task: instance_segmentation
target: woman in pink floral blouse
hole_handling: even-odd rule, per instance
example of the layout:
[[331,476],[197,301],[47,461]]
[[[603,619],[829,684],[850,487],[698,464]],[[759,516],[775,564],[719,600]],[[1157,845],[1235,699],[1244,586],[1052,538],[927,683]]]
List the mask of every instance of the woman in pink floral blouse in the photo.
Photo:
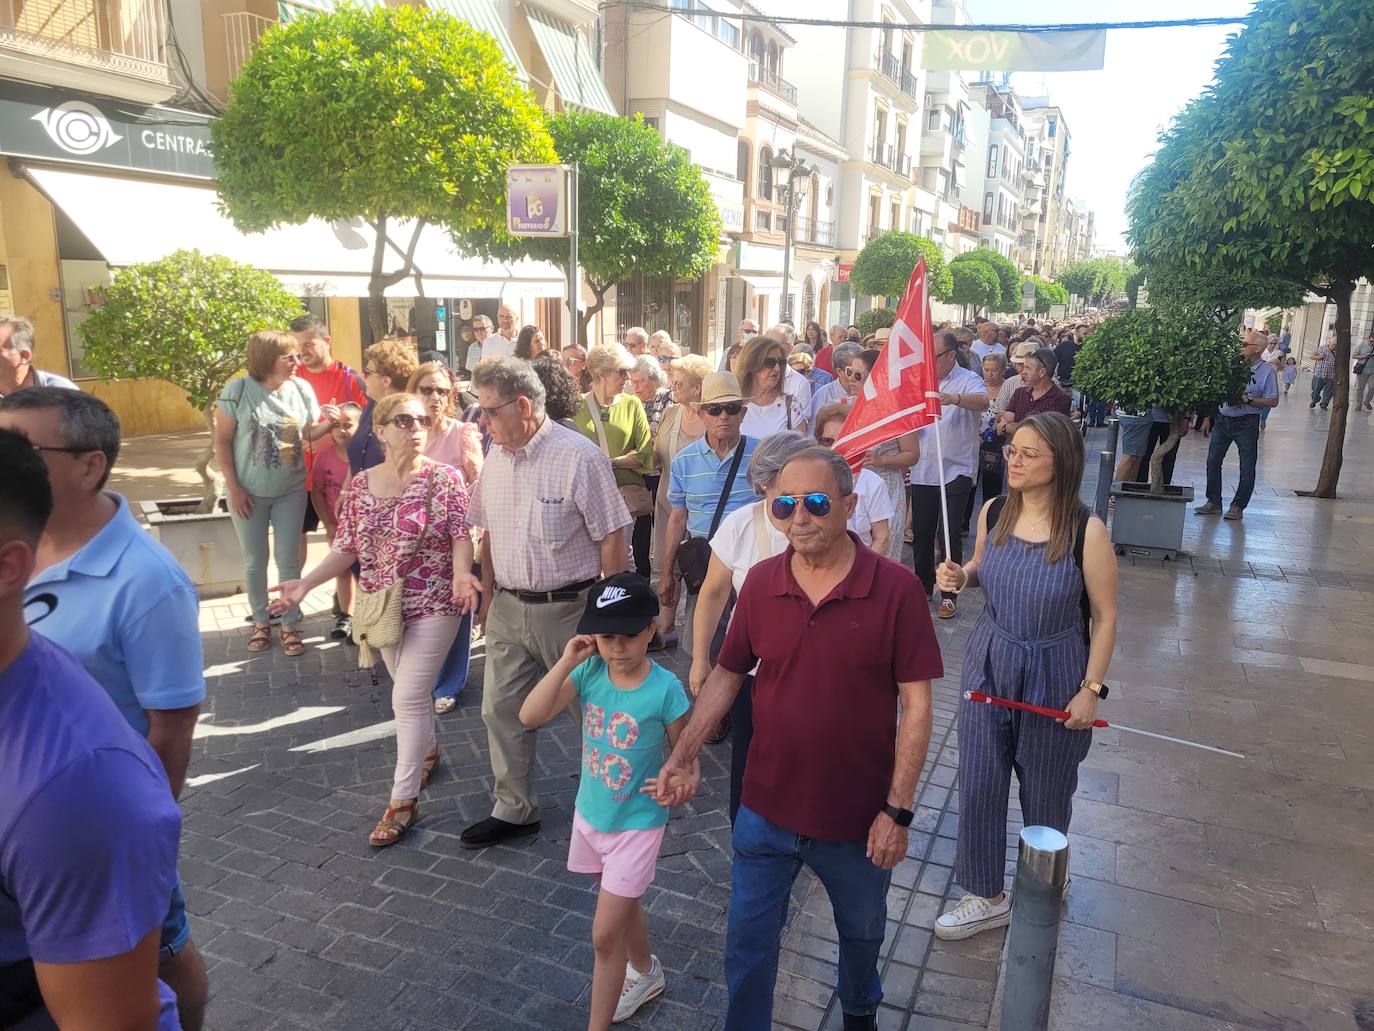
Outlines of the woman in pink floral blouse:
[[359,586],[364,592],[381,591],[402,579],[404,626],[400,646],[380,649],[393,681],[392,705],[395,716],[398,752],[392,791],[384,815],[368,838],[378,848],[395,842],[418,820],[418,795],[439,759],[431,691],[437,672],[457,634],[463,615],[476,609],[479,584],[471,573],[472,547],[466,516],[470,493],[456,469],[423,457],[430,417],[418,397],[403,393],[388,396],[374,406],[373,428],[386,453],[385,462],[355,476],[340,502],[337,533],[328,558],[302,579],[279,585],[281,598],[273,607],[284,609],[300,603],[309,591],[348,570],[356,560],[360,565]]

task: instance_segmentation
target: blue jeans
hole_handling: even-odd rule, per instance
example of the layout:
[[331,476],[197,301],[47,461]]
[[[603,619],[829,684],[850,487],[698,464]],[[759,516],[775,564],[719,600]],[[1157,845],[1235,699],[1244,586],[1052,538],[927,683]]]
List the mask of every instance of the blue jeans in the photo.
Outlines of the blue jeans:
[[1324,407],[1328,406],[1332,398],[1334,387],[1334,379],[1322,378],[1314,374],[1311,381],[1311,404],[1315,405],[1319,403]]
[[[267,570],[270,526],[274,548],[278,583],[300,578],[303,557],[300,553],[301,529],[308,497],[304,488],[276,499],[252,496],[252,513],[246,520],[231,512],[231,519],[240,543],[245,565],[245,584],[254,623],[262,627],[269,623]],[[298,626],[303,618],[299,606],[282,613],[282,626],[290,628]]]
[[733,831],[734,854],[725,961],[728,1001],[724,1031],[755,1031],[770,1028],[781,936],[787,917],[790,890],[803,865],[809,866],[825,887],[831,902],[839,937],[838,993],[845,1015],[875,1015],[883,996],[877,965],[886,927],[886,901],[891,873],[874,865],[866,856],[866,840],[835,842],[804,837],[771,823],[745,806],[739,808]]
[[1232,443],[1237,445],[1240,467],[1239,483],[1231,505],[1243,511],[1250,501],[1255,483],[1260,419],[1258,415],[1231,417],[1219,414],[1215,419],[1210,441],[1207,465],[1207,501],[1218,506],[1222,505],[1222,466]]
[[433,690],[433,697],[438,698],[457,698],[464,688],[468,679],[471,645],[471,632],[473,616],[469,613],[463,616],[455,638],[439,671]]

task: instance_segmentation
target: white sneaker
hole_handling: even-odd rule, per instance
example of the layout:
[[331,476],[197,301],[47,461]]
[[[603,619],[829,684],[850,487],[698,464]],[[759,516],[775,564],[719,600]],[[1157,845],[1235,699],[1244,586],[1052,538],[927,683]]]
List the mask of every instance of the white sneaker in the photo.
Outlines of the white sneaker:
[[664,973],[657,957],[653,955],[651,970],[642,974],[635,971],[631,964],[627,963],[625,985],[611,1023],[619,1023],[629,1019],[645,1004],[663,994],[666,984]]
[[962,940],[991,929],[1005,927],[1010,923],[1011,897],[1009,892],[1005,892],[1001,901],[996,903],[981,897],[966,894],[956,906],[938,918],[934,927],[935,937],[945,940]]

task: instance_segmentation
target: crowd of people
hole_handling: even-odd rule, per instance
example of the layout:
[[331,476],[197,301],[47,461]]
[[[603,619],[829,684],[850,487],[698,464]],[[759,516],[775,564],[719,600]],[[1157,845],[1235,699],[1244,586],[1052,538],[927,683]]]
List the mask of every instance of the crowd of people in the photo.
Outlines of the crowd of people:
[[[729,811],[734,847],[725,967],[730,1031],[768,1027],[789,889],[802,864],[816,872],[835,908],[845,1029],[874,1028],[883,992],[878,972],[891,870],[904,856],[931,725],[931,683],[944,669],[931,617],[954,618],[961,593],[978,588],[985,599],[962,656],[962,688],[1068,712],[1061,722],[964,702],[959,718],[961,806],[955,880],[967,893],[936,921],[938,937],[960,939],[1009,922],[1003,863],[1010,773],[1018,769],[1024,819],[1068,831],[1078,766],[1088,751],[1116,635],[1116,561],[1105,527],[1079,503],[1084,427],[1103,415],[1072,386],[1073,360],[1094,323],[939,326],[934,339],[942,446],[930,426],[871,449],[854,470],[833,446],[887,339],[848,327],[742,325],[720,368],[637,326],[616,343],[553,349],[503,307],[499,334],[487,323],[468,385],[397,338],[370,344],[359,372],[333,356],[327,328],[310,314],[246,341],[245,374],[228,383],[215,405],[214,447],[244,558],[249,652],[304,653],[301,604],[312,589],[334,585],[333,635],[390,672],[397,747],[392,787],[366,840],[379,849],[398,843],[421,817],[420,800],[441,757],[436,726],[465,689],[474,630],[486,636],[481,703],[493,783],[491,812],[461,832],[464,848],[519,842],[542,829],[535,779],[538,731],[575,702],[585,741],[567,868],[599,877],[589,1028],[621,1022],[667,989],[642,905],[671,811],[700,790],[700,749],[730,739]],[[127,1014],[130,1025],[200,1029],[207,987],[176,873],[179,794],[205,689],[194,587],[106,484],[121,444],[117,417],[96,397],[1,363],[0,481],[21,486],[0,496],[0,987],[0,1026],[40,1012],[96,1027],[103,1013]],[[1260,334],[1246,340],[1254,378],[1242,405],[1215,413],[1212,455],[1240,438],[1279,389]],[[0,318],[0,354],[32,352],[32,326]],[[680,644],[692,660],[686,686],[651,656]],[[305,534],[324,528],[328,556],[304,572]]]

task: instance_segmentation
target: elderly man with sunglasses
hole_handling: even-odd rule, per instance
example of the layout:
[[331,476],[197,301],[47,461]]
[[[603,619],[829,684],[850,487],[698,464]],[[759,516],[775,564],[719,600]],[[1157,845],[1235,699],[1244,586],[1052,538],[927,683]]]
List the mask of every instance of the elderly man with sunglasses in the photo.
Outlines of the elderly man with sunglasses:
[[[724,517],[756,499],[747,475],[749,461],[758,440],[740,435],[746,404],[734,373],[711,373],[703,379],[701,398],[691,406],[699,412],[706,430],[703,436],[685,446],[674,459],[669,474],[668,498],[671,509],[666,530],[661,536],[659,595],[665,609],[674,610],[680,597],[677,563],[679,549],[685,537],[710,539]],[[692,627],[697,595],[689,590],[686,608],[686,627]],[[688,631],[682,638],[687,654],[692,655],[692,634]],[[721,620],[728,619],[728,604]]]
[[[818,446],[794,454],[781,471],[770,509],[775,522],[786,526],[787,550],[754,566],[746,578],[716,667],[705,681],[690,722],[658,777],[664,795],[679,772],[693,768],[703,744],[754,668],[752,738],[733,835],[734,854],[725,961],[728,1002],[724,1031],[753,1031],[770,1027],[781,936],[791,887],[802,865],[810,866],[830,895],[839,944],[839,994],[845,1031],[875,1031],[882,991],[877,964],[886,930],[886,902],[892,869],[906,856],[918,777],[925,759],[931,728],[931,680],[944,674],[929,612],[911,572],[863,547],[845,525],[855,506],[852,475],[842,456]],[[844,640],[863,640],[858,651],[835,645]]]

